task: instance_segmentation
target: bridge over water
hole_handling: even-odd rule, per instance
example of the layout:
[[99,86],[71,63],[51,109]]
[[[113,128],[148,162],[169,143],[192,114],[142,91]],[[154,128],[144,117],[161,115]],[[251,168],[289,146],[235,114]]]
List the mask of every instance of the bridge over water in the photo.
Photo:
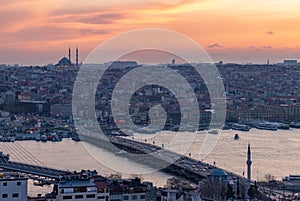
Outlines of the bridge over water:
[[[108,136],[108,140],[117,147],[131,154],[123,154],[123,156],[132,160],[155,168],[159,166],[164,166],[163,171],[173,175],[183,177],[196,183],[207,177],[215,170],[220,168],[179,154],[155,145],[115,136]],[[25,163],[9,161],[1,152],[0,163],[0,168],[6,170],[24,173],[31,175],[30,178],[40,181],[54,182],[59,179],[61,175],[64,175],[70,173],[68,171],[60,170],[47,167],[43,165],[25,164]],[[81,136],[82,140],[95,145],[115,152],[117,149],[111,150],[110,143],[104,142],[102,140],[88,136]],[[229,171],[223,170],[230,178],[238,178],[242,181],[246,182],[247,180],[242,176],[233,173]],[[147,154],[151,156],[150,160],[145,160],[144,154]],[[19,143],[17,141],[11,144]]]
[[[214,170],[219,169],[223,170],[227,175],[229,179],[234,178],[246,183],[248,181],[245,177],[215,166],[177,153],[150,143],[142,142],[137,141],[126,138],[114,136],[107,136],[107,139],[114,145],[120,149],[131,154],[122,153],[123,156],[132,160],[154,168],[159,167],[158,163],[160,166],[167,165],[161,170],[176,176],[180,176],[197,183],[201,180],[208,177]],[[88,136],[81,136],[82,140],[113,152],[114,153],[119,150],[115,149],[114,150],[111,146],[107,146],[107,142],[102,143],[100,138],[96,138],[86,135]],[[152,156],[152,158],[145,160],[144,154]]]

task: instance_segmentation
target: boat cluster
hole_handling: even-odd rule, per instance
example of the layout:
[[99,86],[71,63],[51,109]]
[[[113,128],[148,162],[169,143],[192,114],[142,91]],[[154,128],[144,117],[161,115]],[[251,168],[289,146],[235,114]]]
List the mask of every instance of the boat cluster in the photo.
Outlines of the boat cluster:
[[4,135],[0,135],[0,142],[8,142],[23,141],[27,141],[32,140],[45,142],[49,141],[53,142],[57,142],[62,141],[63,138],[72,138],[72,140],[76,141],[80,141],[80,139],[77,134],[66,132],[61,132],[57,133],[53,132],[55,133],[42,134],[44,133],[25,134],[17,134],[13,136]]

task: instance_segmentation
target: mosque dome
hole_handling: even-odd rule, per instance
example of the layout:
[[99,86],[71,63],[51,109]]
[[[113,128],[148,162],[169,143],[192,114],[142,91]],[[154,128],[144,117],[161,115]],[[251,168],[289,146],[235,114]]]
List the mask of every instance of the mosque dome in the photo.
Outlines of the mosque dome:
[[68,58],[64,57],[58,62],[57,66],[71,66],[72,64]]

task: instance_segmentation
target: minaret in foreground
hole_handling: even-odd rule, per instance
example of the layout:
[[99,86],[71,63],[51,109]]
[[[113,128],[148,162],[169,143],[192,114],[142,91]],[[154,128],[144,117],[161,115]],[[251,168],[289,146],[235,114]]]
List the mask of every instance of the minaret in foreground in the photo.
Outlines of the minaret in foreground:
[[248,145],[247,160],[246,162],[247,166],[247,177],[249,183],[251,180],[251,167],[252,163],[251,158],[251,153],[250,142]]
[[78,59],[79,56],[78,47],[76,47],[76,66],[77,68],[79,64]]

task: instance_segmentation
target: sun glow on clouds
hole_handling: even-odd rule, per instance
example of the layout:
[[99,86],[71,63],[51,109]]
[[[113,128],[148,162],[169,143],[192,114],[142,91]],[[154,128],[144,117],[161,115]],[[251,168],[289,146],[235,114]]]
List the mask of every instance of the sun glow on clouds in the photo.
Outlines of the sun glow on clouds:
[[[251,1],[241,0],[159,0],[128,0],[124,1],[118,0],[103,1],[95,0],[78,0],[74,1],[68,0],[45,0],[41,1],[31,0],[2,0],[0,11],[2,15],[0,22],[1,27],[0,40],[0,63],[16,63],[43,64],[55,61],[60,57],[62,52],[70,45],[76,45],[80,47],[82,57],[84,56],[101,42],[117,34],[134,29],[151,27],[156,28],[167,28],[184,34],[196,41],[210,53],[215,61],[220,59],[227,60],[237,58],[233,60],[244,62],[252,57],[254,62],[261,62],[267,57],[280,59],[289,55],[300,55],[300,37],[300,26],[298,26],[300,19],[299,11],[300,1],[296,0],[273,0],[265,1],[255,0]],[[26,55],[12,59],[11,54],[22,55],[22,51]]]

